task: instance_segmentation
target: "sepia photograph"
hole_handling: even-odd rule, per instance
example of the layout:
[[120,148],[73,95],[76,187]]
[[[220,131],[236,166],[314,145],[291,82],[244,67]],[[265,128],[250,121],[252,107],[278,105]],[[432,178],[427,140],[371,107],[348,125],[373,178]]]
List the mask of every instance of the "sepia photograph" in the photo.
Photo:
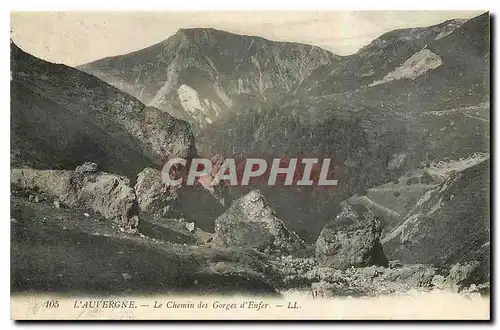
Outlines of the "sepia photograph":
[[11,320],[21,320],[491,320],[491,251],[490,151],[491,143],[491,13],[487,10],[351,11],[16,11],[10,12],[10,280]]

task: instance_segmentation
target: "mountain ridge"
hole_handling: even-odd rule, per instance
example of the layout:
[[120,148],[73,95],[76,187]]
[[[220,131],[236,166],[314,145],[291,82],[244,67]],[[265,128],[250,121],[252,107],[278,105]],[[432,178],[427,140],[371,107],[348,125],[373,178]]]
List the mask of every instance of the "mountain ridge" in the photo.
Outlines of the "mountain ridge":
[[80,66],[77,68],[94,75],[131,94],[147,104],[158,107],[174,115],[202,126],[209,124],[242,102],[264,102],[289,93],[317,66],[340,60],[339,56],[318,47],[298,43],[276,42],[260,37],[239,35],[215,29],[195,28],[179,30],[176,34],[157,44],[126,55],[110,57]]

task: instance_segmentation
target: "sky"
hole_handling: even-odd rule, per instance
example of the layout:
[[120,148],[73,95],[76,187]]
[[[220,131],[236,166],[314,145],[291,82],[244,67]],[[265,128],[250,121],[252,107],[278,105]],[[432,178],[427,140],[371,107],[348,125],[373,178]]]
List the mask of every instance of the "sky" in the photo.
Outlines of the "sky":
[[340,55],[350,55],[384,33],[398,28],[419,27],[432,25],[454,18],[468,19],[480,15],[483,11],[335,11],[315,12],[299,11],[289,12],[283,11],[247,12],[176,12],[168,11],[146,12],[73,12],[11,12],[11,37],[15,43],[28,53],[51,62],[75,66],[109,56],[124,54],[150,46],[168,38],[181,28],[200,27],[211,27],[239,34],[255,35],[273,40],[305,43],[321,47]]

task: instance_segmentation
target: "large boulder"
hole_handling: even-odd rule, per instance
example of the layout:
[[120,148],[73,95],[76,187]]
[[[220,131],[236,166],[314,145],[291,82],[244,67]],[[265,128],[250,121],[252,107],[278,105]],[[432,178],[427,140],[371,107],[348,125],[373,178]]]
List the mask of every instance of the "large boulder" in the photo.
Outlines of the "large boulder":
[[208,231],[213,231],[215,219],[225,211],[222,201],[214,191],[220,191],[224,187],[213,187],[218,190],[209,190],[197,181],[194,186],[178,185],[167,185],[162,180],[160,171],[152,168],[146,168],[138,174],[135,189],[140,210],[149,216],[153,220],[162,222],[166,219],[183,219],[194,223],[195,227]]
[[82,174],[83,173],[96,173],[98,170],[98,166],[96,163],[92,162],[86,162],[76,167],[75,172],[78,173]]
[[101,172],[97,173],[82,171],[22,169],[11,169],[11,183],[13,192],[30,195],[35,195],[41,199],[53,199],[69,208],[76,207],[88,208],[100,214],[105,218],[114,222],[126,229],[135,229],[138,224],[138,209],[134,190],[129,186],[130,182],[127,178],[113,174]]
[[233,202],[229,209],[215,220],[215,228],[214,243],[228,247],[256,248],[256,250],[268,253],[283,253],[292,254],[297,252],[304,248],[304,243],[295,233],[287,229],[281,220],[276,217],[275,212],[267,202],[262,194],[257,190],[252,190],[248,194]]
[[140,210],[148,214],[157,219],[160,218],[174,218],[178,216],[178,210],[176,206],[176,203],[179,196],[180,185],[166,185],[161,179],[161,171],[151,168],[146,168],[138,174],[135,189]]
[[380,241],[382,227],[380,222],[372,210],[368,210],[360,205],[356,205],[356,210],[352,206],[347,205],[336,218],[325,226],[317,239],[315,252],[320,266],[338,269],[346,269],[352,267],[363,267],[374,265],[387,266],[387,259],[384,254]]

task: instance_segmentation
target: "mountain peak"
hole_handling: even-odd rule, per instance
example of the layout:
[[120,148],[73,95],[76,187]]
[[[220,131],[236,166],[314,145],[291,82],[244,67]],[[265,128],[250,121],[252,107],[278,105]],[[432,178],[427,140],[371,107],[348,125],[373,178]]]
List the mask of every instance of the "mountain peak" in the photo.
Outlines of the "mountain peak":
[[180,36],[189,38],[196,37],[204,36],[205,37],[209,36],[213,37],[218,36],[226,36],[243,37],[243,36],[225,31],[216,29],[211,27],[193,27],[191,28],[182,28],[178,29],[176,33],[172,36]]
[[220,32],[229,33],[227,32],[210,27],[196,27],[194,28],[181,28],[175,33],[178,34],[193,34],[205,32],[212,32],[210,33],[216,32]]

